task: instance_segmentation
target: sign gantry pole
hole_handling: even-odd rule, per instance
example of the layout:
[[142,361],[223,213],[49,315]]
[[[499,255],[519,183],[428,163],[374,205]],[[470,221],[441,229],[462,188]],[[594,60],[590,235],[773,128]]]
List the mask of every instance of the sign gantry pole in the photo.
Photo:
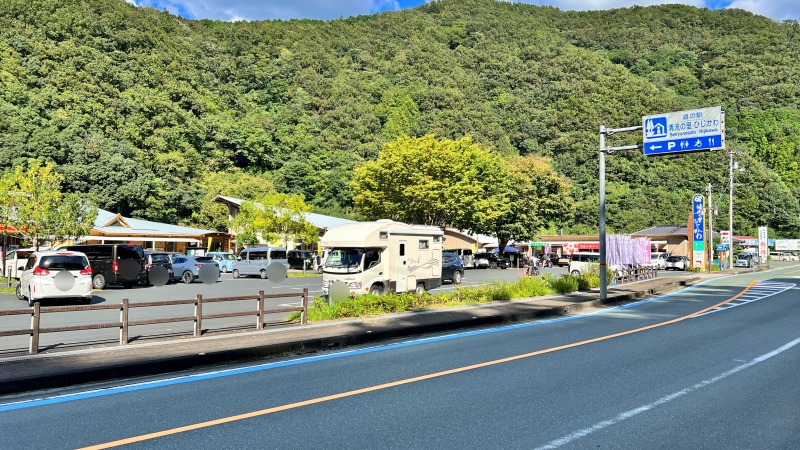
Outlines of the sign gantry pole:
[[606,147],[606,137],[619,132],[638,131],[642,129],[642,126],[637,126],[615,129],[608,129],[601,124],[599,132],[599,217],[600,265],[600,300],[604,302],[607,298],[607,249],[606,226],[605,185],[605,154],[617,151],[641,149],[641,145],[633,145],[617,147]]

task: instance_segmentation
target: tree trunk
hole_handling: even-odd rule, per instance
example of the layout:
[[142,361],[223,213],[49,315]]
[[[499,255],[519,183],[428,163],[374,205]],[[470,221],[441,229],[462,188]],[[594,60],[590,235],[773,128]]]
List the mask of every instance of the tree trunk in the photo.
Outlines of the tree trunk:
[[505,257],[505,249],[509,241],[509,237],[504,237],[498,236],[498,252],[500,257]]

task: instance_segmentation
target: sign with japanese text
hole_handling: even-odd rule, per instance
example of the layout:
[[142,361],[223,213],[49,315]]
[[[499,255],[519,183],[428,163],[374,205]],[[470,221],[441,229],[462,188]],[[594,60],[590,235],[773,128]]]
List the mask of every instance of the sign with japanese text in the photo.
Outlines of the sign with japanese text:
[[721,244],[726,244],[730,245],[731,243],[731,238],[730,231],[726,230],[722,230],[721,232],[720,230],[720,238]]
[[800,240],[775,240],[775,250],[784,251],[796,251],[800,250]]
[[758,232],[758,253],[761,264],[766,263],[769,255],[768,240],[768,227],[759,227]]
[[643,130],[644,136],[643,147],[645,155],[657,155],[720,149],[725,149],[725,132],[724,115],[720,106],[647,116],[643,117]]
[[704,212],[704,197],[700,194],[696,194],[693,199],[692,239],[693,243],[693,267],[700,268],[705,267],[705,235]]

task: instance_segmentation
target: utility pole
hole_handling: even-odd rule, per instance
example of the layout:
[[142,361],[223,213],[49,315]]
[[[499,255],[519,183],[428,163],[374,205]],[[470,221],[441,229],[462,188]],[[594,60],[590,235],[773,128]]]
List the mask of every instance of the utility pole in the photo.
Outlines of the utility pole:
[[733,198],[734,176],[733,177],[734,169],[734,153],[729,151],[729,225],[728,230],[730,234],[730,247],[728,251],[728,267],[731,271],[733,268],[733,255],[734,243],[733,220]]
[[708,231],[707,235],[708,247],[708,272],[711,273],[713,262],[714,249],[713,246],[713,212],[714,208],[713,205],[712,190],[713,186],[710,182],[706,187],[706,191],[708,195],[708,205],[707,209],[708,213]]

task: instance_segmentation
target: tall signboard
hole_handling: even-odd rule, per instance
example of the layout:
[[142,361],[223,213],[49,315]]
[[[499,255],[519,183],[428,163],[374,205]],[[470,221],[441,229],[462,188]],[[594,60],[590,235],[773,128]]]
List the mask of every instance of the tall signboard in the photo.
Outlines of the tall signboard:
[[700,194],[696,194],[693,199],[693,228],[692,226],[693,254],[692,260],[694,268],[701,268],[705,267],[705,234],[704,211],[704,197]]
[[768,243],[768,228],[763,226],[758,228],[758,251],[759,259],[761,264],[765,264],[767,262],[769,254]]
[[720,106],[645,116],[643,116],[643,149],[645,155],[657,155],[721,149],[725,149],[725,116]]
[[796,251],[800,250],[800,240],[775,240],[775,250],[780,251]]

